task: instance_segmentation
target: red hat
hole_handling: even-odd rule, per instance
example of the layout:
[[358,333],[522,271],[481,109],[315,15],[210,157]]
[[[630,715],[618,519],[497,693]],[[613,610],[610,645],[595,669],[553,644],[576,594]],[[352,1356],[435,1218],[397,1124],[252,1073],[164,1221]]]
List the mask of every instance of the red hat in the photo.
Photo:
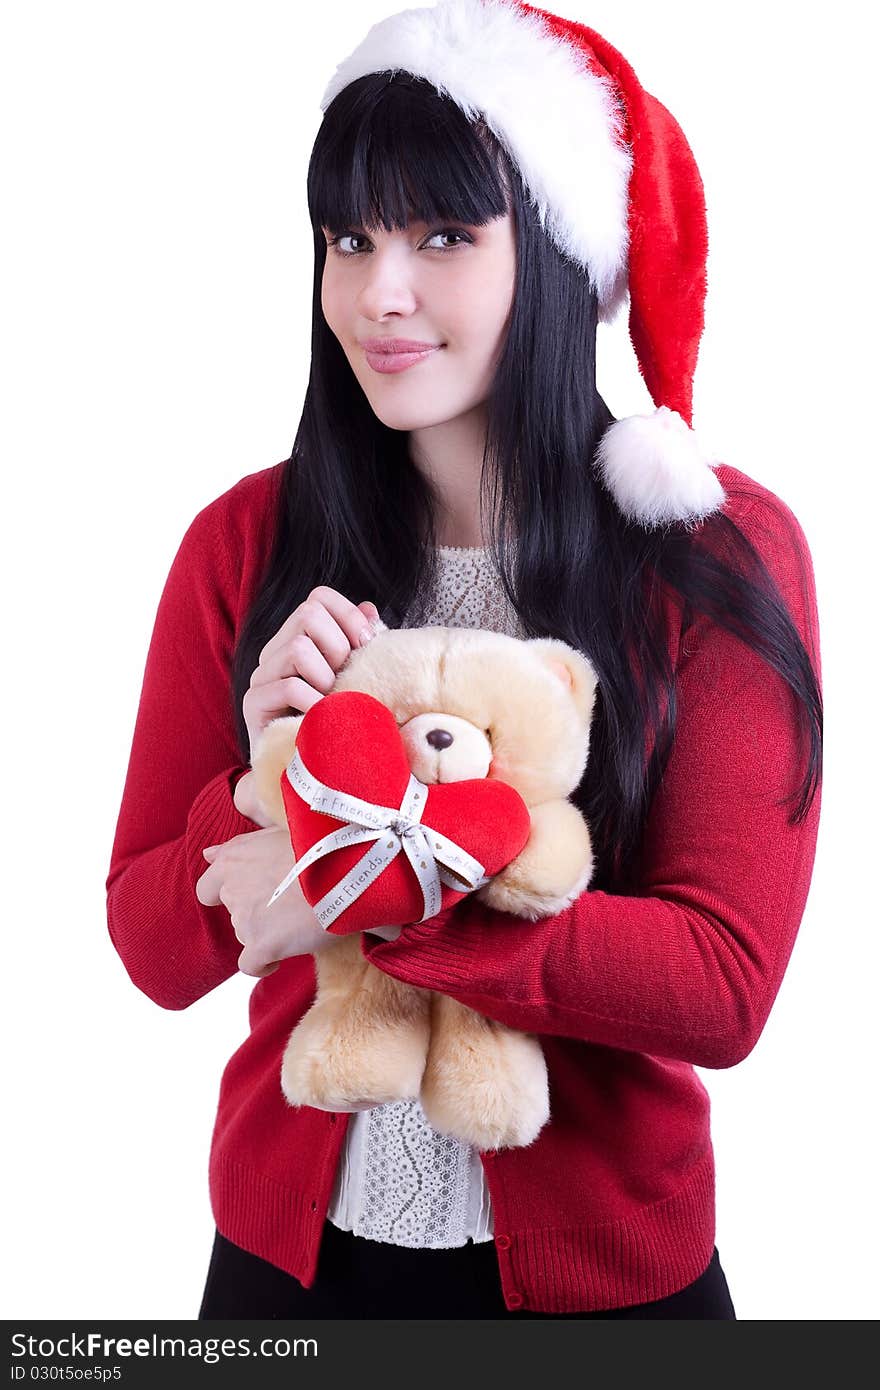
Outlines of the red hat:
[[517,0],[439,0],[433,8],[405,10],[378,22],[336,70],[321,100],[322,111],[349,83],[369,73],[402,70],[428,81],[458,104],[470,121],[482,117],[514,160],[548,237],[588,275],[598,299],[600,321],[612,322],[629,293],[629,331],[642,374],[657,410],[615,421],[599,441],[596,461],[602,481],[623,513],[646,528],[680,520],[692,524],[720,508],[725,496],[711,460],[704,455],[691,428],[693,377],[704,323],[707,241],[705,197],[699,171],[681,128],[661,103],[644,89],[624,57],[594,30]]

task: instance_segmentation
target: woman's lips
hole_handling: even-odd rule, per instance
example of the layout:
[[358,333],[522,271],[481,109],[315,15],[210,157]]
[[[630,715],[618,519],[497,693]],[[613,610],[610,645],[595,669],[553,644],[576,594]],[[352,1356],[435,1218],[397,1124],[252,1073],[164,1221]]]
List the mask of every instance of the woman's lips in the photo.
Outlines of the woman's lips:
[[419,352],[395,352],[381,353],[365,350],[365,354],[368,365],[376,371],[382,374],[398,373],[436,353],[442,345],[438,345]]

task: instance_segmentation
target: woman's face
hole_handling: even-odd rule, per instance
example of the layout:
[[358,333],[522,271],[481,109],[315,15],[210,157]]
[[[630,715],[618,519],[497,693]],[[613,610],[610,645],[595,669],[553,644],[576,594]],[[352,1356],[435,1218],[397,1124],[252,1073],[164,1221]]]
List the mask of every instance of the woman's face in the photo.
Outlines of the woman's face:
[[[507,214],[482,227],[453,223],[412,222],[405,230],[349,228],[328,246],[322,283],[321,308],[376,416],[391,429],[409,431],[452,420],[485,401],[489,393],[513,301],[515,274],[515,246],[513,218]],[[376,356],[363,345],[371,339],[411,339],[434,348],[400,371],[382,371],[380,367],[410,360],[397,354]],[[329,244],[332,235],[325,227],[324,235]]]

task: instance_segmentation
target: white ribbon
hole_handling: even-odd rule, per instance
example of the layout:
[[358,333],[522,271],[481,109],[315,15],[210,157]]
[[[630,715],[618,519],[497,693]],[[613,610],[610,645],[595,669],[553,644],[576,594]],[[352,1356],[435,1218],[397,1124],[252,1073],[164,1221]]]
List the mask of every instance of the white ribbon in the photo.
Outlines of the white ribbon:
[[482,864],[449,838],[420,823],[429,789],[411,774],[400,807],[388,807],[362,799],[323,784],[307,769],[297,748],[285,771],[290,786],[314,810],[347,822],[314,844],[296,863],[274,891],[266,906],[270,906],[311,863],[334,850],[367,840],[373,843],[342,880],[312,907],[324,930],[378,877],[403,848],[418,879],[424,899],[423,921],[439,912],[441,905],[441,882],[459,891],[471,891],[489,883]]

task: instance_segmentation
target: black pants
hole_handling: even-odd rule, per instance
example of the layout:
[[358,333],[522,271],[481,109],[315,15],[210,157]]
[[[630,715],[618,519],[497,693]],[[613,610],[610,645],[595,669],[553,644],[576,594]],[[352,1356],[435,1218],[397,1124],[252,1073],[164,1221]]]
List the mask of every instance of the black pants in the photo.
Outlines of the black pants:
[[199,1320],[242,1318],[419,1318],[483,1319],[569,1316],[615,1318],[712,1319],[735,1320],[736,1315],[716,1248],[705,1272],[689,1286],[662,1300],[599,1313],[559,1314],[507,1310],[503,1300],[494,1242],[473,1243],[447,1250],[411,1249],[357,1237],[325,1221],[315,1283],[305,1290],[297,1279],[216,1234],[200,1311]]

